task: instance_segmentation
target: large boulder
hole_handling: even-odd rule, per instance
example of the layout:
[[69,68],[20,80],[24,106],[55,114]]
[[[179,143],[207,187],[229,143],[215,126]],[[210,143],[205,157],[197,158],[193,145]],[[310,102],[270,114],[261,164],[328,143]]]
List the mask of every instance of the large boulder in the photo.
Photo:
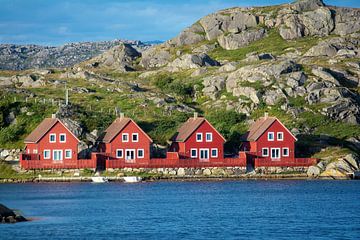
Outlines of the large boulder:
[[45,84],[43,77],[39,77],[38,75],[30,74],[28,75],[21,75],[13,76],[12,78],[12,82],[22,87],[29,88],[34,88],[44,86]]
[[319,176],[321,172],[321,169],[317,166],[310,166],[307,171],[307,176],[310,177],[314,177],[314,178]]
[[311,87],[312,91],[311,90],[306,98],[309,104],[323,103],[326,105],[323,108],[321,113],[337,121],[341,121],[346,122],[352,124],[356,124],[360,123],[360,108],[357,95],[352,92],[348,89],[343,87],[327,87],[324,85],[327,88],[317,88]]
[[208,66],[217,66],[221,65],[217,61],[210,58],[207,54],[203,53],[199,54],[186,54],[176,59],[168,65],[168,67],[178,69],[193,69]]
[[257,17],[249,12],[238,11],[236,12],[221,12],[209,15],[202,18],[199,22],[205,31],[207,40],[212,40],[216,39],[221,35],[228,32],[233,33],[238,33],[247,29],[252,28],[257,26],[259,22]]
[[335,26],[334,33],[343,36],[353,33],[358,32],[360,29],[360,20],[359,22],[360,16],[360,9],[358,8],[336,8],[333,10],[335,13]]
[[124,43],[114,47],[100,55],[91,60],[90,61],[90,65],[93,67],[107,67],[115,69],[124,72],[133,70],[133,61],[140,57],[142,55],[138,51],[129,44]]
[[305,26],[304,32],[304,36],[326,36],[330,34],[334,28],[334,20],[333,20],[331,11],[327,8],[319,8],[313,11],[305,12],[301,15],[302,24]]
[[157,46],[150,48],[142,52],[142,57],[140,63],[140,65],[146,69],[154,68],[158,68],[163,66],[169,63],[171,59],[171,55],[167,49],[163,48],[163,46]]
[[300,70],[300,65],[293,61],[289,60],[285,60],[275,63],[271,63],[261,64],[256,66],[250,65],[242,67],[235,71],[230,73],[228,76],[226,85],[229,92],[232,91],[232,88],[237,87],[239,82],[243,82],[245,81],[253,83],[260,82],[265,86],[271,85],[274,79],[280,78],[288,73],[295,72]]
[[225,88],[225,77],[221,76],[214,76],[210,77],[204,78],[203,83],[204,87],[202,91],[204,94],[204,95],[209,97],[214,100],[218,97],[220,92]]
[[279,31],[280,35],[283,39],[290,40],[302,37],[304,36],[305,27],[302,23],[298,15],[296,14],[292,14],[290,15],[286,15],[280,20],[278,20],[283,22],[284,23],[280,26]]
[[169,46],[170,45],[179,46],[195,44],[205,40],[205,32],[203,28],[199,23],[195,23],[190,27],[183,30],[179,35],[172,39],[168,41]]
[[8,86],[13,84],[12,79],[11,77],[0,77],[0,86]]
[[265,29],[259,29],[257,30],[249,30],[238,33],[236,33],[224,34],[218,37],[218,41],[221,47],[227,50],[233,50],[238,49],[262,38],[266,36],[266,32]]
[[298,12],[309,11],[315,10],[319,8],[320,7],[325,6],[324,2],[321,0],[299,0],[297,1],[296,1],[290,5],[291,9],[298,11]]
[[260,92],[251,87],[245,87],[239,86],[237,87],[232,89],[232,94],[237,97],[244,96],[250,99],[253,103],[257,104],[261,103],[260,102],[261,95]]
[[286,96],[282,90],[278,88],[279,89],[273,89],[266,91],[263,97],[264,102],[268,105],[274,105],[278,103],[281,99],[285,99],[286,97]]

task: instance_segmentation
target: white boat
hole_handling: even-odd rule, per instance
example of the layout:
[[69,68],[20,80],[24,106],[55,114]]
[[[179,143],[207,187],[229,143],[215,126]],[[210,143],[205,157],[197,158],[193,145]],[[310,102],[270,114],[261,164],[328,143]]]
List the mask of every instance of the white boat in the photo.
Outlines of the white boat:
[[128,177],[123,177],[124,181],[128,183],[132,183],[141,182],[142,180],[142,178],[141,177],[133,176],[126,176]]
[[95,177],[91,177],[92,181],[92,182],[97,183],[103,183],[108,182],[108,179],[106,177],[96,176]]

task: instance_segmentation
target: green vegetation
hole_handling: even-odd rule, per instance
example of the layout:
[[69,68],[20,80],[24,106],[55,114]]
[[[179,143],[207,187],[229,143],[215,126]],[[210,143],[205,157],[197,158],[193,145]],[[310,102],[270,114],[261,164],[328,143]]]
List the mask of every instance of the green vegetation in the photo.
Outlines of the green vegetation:
[[209,56],[215,59],[220,60],[238,61],[246,58],[246,54],[253,52],[257,52],[259,53],[264,52],[271,53],[275,55],[283,54],[287,48],[295,48],[301,51],[305,52],[318,42],[318,38],[314,37],[305,37],[300,39],[289,41],[285,40],[281,37],[276,29],[269,29],[268,32],[268,36],[264,38],[254,42],[242,48],[235,50],[225,50],[220,47],[213,50],[214,51],[209,52]]
[[215,110],[217,111],[211,110],[213,111],[207,111],[205,115],[207,118],[214,126],[225,138],[227,141],[225,145],[225,151],[229,152],[233,152],[238,150],[240,144],[239,139],[242,134],[246,132],[247,128],[245,121],[246,117],[244,114],[236,113],[235,111]]

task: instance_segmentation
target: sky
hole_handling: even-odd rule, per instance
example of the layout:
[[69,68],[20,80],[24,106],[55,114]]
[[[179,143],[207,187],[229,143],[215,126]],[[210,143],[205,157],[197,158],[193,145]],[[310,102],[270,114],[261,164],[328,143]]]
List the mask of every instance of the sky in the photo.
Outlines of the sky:
[[[203,16],[221,9],[237,6],[263,6],[293,2],[284,0],[259,0],[253,1],[241,0],[129,0],[0,0],[0,43],[27,44],[35,44],[55,46],[70,42],[111,40],[116,39],[125,39],[147,41],[159,40],[164,41],[176,36],[181,30],[195,22]],[[360,0],[326,0],[325,3],[330,5],[356,7],[360,7]]]

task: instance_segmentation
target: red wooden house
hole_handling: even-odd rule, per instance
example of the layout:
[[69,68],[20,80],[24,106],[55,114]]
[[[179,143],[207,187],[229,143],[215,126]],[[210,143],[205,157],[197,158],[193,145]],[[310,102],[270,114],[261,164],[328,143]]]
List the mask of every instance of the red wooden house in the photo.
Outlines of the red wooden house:
[[68,168],[70,165],[76,169],[76,162],[78,159],[78,147],[79,139],[57,118],[53,114],[52,118],[46,118],[28,135],[24,141],[26,146],[25,148],[24,159],[29,160],[37,160],[38,166],[34,168]]
[[297,140],[295,136],[275,117],[269,117],[266,115],[259,119],[251,126],[249,131],[244,135],[242,137],[242,141],[241,150],[247,152],[255,158],[263,158],[269,162],[279,162],[276,164],[286,163],[295,161],[295,143]]
[[177,133],[171,139],[172,143],[170,147],[170,152],[178,152],[180,158],[186,158],[197,159],[203,162],[221,162],[224,157],[224,147],[225,139],[206,119],[202,117],[198,117],[195,113],[193,118],[189,118],[179,129]]
[[[100,152],[105,153],[106,156],[114,160],[118,160],[118,164],[125,163],[148,164],[150,159],[151,151],[151,145],[153,141],[132,119],[121,116],[114,121],[105,131],[99,139]],[[121,167],[120,165],[118,166],[110,166],[113,167]]]

